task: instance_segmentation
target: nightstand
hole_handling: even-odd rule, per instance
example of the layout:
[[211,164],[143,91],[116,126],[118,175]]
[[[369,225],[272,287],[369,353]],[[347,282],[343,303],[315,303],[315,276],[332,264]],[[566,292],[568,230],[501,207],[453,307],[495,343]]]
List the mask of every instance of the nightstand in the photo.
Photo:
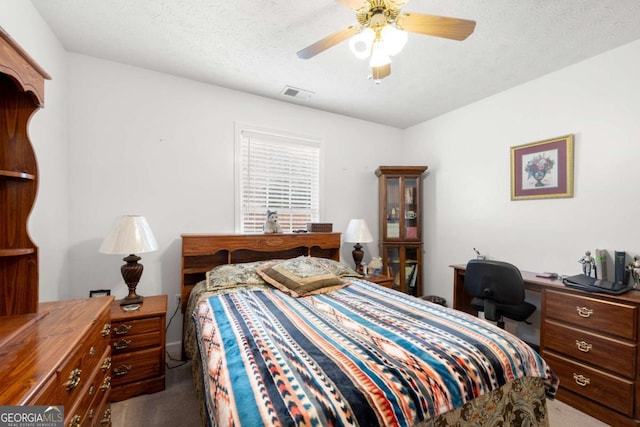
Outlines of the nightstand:
[[154,393],[165,389],[165,323],[167,307],[167,295],[145,297],[139,310],[128,312],[124,311],[118,300],[111,305],[111,339],[110,343],[112,348],[112,382],[111,401],[117,401],[124,400],[137,395],[148,393]]
[[379,275],[377,276],[365,276],[364,279],[371,282],[375,283],[379,285],[387,288],[391,288],[393,284],[393,278],[383,275]]

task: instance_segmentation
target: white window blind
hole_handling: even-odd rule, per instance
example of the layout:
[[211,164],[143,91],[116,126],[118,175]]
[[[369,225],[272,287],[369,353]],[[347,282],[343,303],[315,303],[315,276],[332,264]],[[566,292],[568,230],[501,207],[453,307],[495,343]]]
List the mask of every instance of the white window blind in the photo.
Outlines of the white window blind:
[[279,222],[284,232],[306,228],[306,222],[318,222],[319,218],[320,170],[321,142],[294,137],[260,132],[244,129],[240,131],[239,173],[240,233],[258,233],[263,231],[267,210],[278,211]]

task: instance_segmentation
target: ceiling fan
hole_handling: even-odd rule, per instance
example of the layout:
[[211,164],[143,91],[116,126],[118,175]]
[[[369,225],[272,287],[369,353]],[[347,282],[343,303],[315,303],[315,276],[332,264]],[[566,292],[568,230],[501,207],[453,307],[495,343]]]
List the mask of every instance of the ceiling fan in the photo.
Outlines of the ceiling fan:
[[299,58],[308,59],[347,39],[351,38],[350,47],[355,56],[363,60],[369,57],[373,80],[378,81],[390,75],[391,69],[390,65],[391,61],[390,57],[400,52],[407,40],[407,32],[411,32],[461,41],[467,38],[475,29],[476,21],[414,13],[402,13],[401,8],[410,0],[336,0],[340,3],[356,11],[357,24],[351,25],[328,36],[312,44],[297,52]]

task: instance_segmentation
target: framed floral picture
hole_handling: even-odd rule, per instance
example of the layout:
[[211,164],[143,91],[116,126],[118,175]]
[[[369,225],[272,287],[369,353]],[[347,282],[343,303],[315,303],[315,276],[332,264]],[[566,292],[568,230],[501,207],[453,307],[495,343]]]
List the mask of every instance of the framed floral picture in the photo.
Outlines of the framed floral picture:
[[564,198],[573,197],[573,174],[574,136],[571,134],[560,137],[532,143],[511,147],[511,200],[539,199],[544,198]]

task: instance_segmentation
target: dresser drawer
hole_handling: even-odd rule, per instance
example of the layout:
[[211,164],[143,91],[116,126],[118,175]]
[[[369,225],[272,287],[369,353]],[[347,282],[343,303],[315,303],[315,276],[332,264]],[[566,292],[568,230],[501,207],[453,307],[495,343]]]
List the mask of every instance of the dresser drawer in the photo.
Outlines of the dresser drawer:
[[82,388],[90,375],[90,372],[82,370],[82,361],[81,352],[77,351],[72,353],[62,366],[57,373],[57,382],[58,396],[61,398],[59,403],[65,406],[65,408],[69,407],[77,398]]
[[117,354],[147,347],[160,346],[161,342],[161,335],[159,331],[154,332],[128,336],[124,336],[112,340],[111,347],[112,345],[113,354]]
[[574,360],[587,363],[619,374],[629,378],[635,378],[636,368],[636,344],[608,337],[550,320],[544,320],[544,348],[550,350],[567,355]]
[[112,358],[113,362],[112,369],[112,386],[115,387],[119,385],[139,380],[158,376],[163,374],[162,365],[162,348],[158,347],[115,355],[115,353]]
[[633,416],[634,398],[634,382],[615,375],[596,370],[588,366],[568,359],[543,349],[542,356],[548,363],[559,378],[561,387],[576,393],[624,414],[628,416]]
[[111,348],[107,347],[101,357],[97,358],[98,362],[92,372],[86,372],[86,376],[77,400],[73,408],[65,407],[65,413],[67,421],[65,424],[82,425],[91,425],[93,422],[89,416],[95,414],[90,412],[93,405],[108,397],[111,386],[111,370],[102,368],[110,358]]
[[141,319],[137,319],[118,321],[113,322],[111,332],[112,342],[117,339],[124,336],[140,334],[151,332],[158,331],[164,328],[162,317],[156,316],[158,317],[153,317]]
[[545,318],[551,318],[574,324],[582,328],[586,328],[608,334],[613,335],[635,341],[637,325],[637,314],[635,306],[588,297],[549,290],[544,290],[544,296]]
[[81,355],[83,359],[82,368],[84,371],[89,372],[93,371],[97,364],[103,360],[102,356],[103,356],[110,342],[110,312],[106,310],[98,319],[87,337],[86,341],[83,345],[81,351]]

